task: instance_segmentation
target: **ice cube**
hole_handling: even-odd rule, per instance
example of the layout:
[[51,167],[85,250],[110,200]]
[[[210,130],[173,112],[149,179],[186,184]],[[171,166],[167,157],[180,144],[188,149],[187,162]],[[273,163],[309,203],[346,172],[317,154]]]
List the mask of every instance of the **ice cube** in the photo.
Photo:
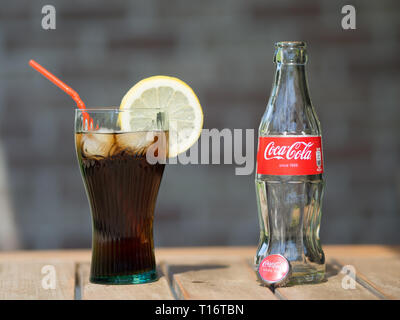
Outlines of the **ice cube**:
[[116,145],[118,145],[119,151],[127,151],[132,154],[141,155],[145,154],[148,147],[154,142],[155,138],[155,132],[149,132],[144,131],[142,132],[122,133],[116,135]]
[[108,133],[84,133],[81,138],[82,154],[83,156],[89,158],[93,158],[97,159],[102,158],[109,156],[110,150],[115,142],[114,138],[114,134]]

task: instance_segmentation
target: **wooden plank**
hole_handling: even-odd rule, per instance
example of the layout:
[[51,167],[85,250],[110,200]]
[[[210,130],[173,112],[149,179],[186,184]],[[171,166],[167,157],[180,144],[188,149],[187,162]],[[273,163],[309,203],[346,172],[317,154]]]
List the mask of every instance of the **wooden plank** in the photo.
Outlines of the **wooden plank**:
[[160,267],[158,269],[158,273],[160,277],[157,281],[144,284],[122,285],[104,285],[94,284],[89,282],[90,267],[89,263],[79,264],[78,274],[81,292],[81,298],[85,300],[147,300],[168,300],[174,299],[166,278]]
[[0,299],[19,300],[48,299],[65,299],[70,300],[74,299],[75,289],[75,264],[71,262],[46,261],[44,262],[0,262]]
[[400,257],[345,257],[337,260],[342,265],[349,265],[354,266],[357,276],[365,286],[371,288],[372,291],[376,291],[385,298],[390,299],[400,299]]
[[196,258],[187,259],[178,258],[166,260],[166,271],[177,296],[180,299],[209,299],[214,300],[255,299],[261,299],[272,300],[276,298],[269,289],[260,285],[256,280],[256,275],[244,259],[240,258],[218,257],[200,256]]
[[293,300],[367,300],[376,300],[378,297],[358,283],[355,284],[355,289],[346,289],[342,287],[342,281],[345,274],[340,273],[342,267],[334,263],[328,263],[326,275],[327,281],[319,284],[299,285],[291,287],[279,288],[275,291],[276,295],[282,299]]
[[[95,285],[88,283],[90,250],[60,250],[0,252],[0,299],[74,299],[74,283],[75,265],[79,262],[79,282],[81,286],[81,295],[83,299],[172,299],[173,295],[168,285],[168,280],[179,298],[184,299],[273,299],[277,297],[287,299],[351,299],[400,298],[400,246],[356,245],[347,246],[324,246],[324,250],[331,264],[328,274],[328,282],[316,285],[308,285],[277,289],[275,297],[269,289],[259,285],[253,271],[245,260],[252,258],[256,251],[256,247],[210,247],[160,248],[156,249],[157,261],[166,261],[164,272],[169,274],[169,279],[163,275],[158,282],[143,285],[113,286]],[[344,274],[340,274],[341,266],[350,264],[355,266],[358,279],[355,289],[344,290],[341,285]],[[57,277],[56,290],[44,290],[40,283],[45,275],[41,273],[42,266],[49,264],[55,265]]]

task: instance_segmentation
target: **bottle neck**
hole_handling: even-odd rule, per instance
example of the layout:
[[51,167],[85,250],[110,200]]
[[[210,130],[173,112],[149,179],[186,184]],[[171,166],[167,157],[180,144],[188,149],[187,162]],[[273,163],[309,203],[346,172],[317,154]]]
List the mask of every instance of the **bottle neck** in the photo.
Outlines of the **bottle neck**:
[[274,58],[274,62],[276,66],[275,80],[272,92],[272,96],[276,103],[279,107],[290,108],[304,106],[310,103],[305,68],[307,61],[306,43],[299,41],[291,41],[289,42],[281,42],[277,43]]
[[271,95],[259,129],[261,135],[286,135],[290,134],[299,135],[320,135],[320,129],[319,122],[312,106],[308,88],[305,67],[307,60],[307,55],[304,42],[291,41],[293,42],[280,42],[276,44],[274,60],[276,67],[275,77]]
[[283,107],[288,107],[298,105],[299,103],[303,105],[308,103],[310,100],[308,88],[305,68],[305,64],[295,64],[277,63],[275,75],[274,84],[272,92],[272,96],[275,101],[276,105]]

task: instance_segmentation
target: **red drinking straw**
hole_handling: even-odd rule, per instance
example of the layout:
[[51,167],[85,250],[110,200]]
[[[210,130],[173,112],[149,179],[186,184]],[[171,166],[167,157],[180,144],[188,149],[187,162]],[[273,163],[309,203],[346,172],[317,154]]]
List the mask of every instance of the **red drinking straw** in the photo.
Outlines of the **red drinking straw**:
[[[29,62],[29,65],[40,73],[72,97],[72,98],[76,103],[78,108],[82,110],[86,109],[86,107],[84,103],[80,98],[77,92],[62,81],[43,67],[35,61],[31,59]],[[93,129],[93,119],[91,119],[87,113],[88,112],[83,111],[82,113],[84,118],[84,121],[88,123],[89,124],[89,128]]]

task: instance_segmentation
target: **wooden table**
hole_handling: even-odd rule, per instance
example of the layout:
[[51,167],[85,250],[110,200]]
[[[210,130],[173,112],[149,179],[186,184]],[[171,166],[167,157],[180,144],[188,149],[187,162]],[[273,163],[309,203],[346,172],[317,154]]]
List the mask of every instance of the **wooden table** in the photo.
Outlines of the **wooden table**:
[[[258,283],[252,267],[252,259],[255,252],[255,247],[209,247],[156,249],[160,280],[148,284],[115,286],[95,285],[88,282],[90,255],[90,250],[0,252],[0,299],[219,299],[223,300],[240,299],[400,299],[400,246],[351,246],[324,246],[327,259],[327,281],[321,284],[296,286],[278,289],[274,292]],[[356,281],[352,287],[348,276],[341,272],[344,266],[352,266],[356,273]],[[55,271],[55,289],[42,284],[49,273]]]

